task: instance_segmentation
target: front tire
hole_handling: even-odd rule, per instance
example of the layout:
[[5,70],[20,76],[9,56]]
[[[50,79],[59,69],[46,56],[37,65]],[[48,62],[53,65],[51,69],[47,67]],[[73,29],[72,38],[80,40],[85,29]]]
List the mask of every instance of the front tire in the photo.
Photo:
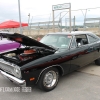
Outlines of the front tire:
[[59,73],[57,69],[53,67],[46,69],[42,74],[38,83],[39,88],[47,92],[52,90],[57,86],[59,78]]

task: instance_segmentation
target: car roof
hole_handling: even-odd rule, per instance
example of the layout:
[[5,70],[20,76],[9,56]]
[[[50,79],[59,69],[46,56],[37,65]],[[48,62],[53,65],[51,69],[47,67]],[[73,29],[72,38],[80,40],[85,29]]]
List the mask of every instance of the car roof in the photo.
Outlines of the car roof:
[[100,39],[100,37],[93,33],[94,32],[86,31],[72,31],[71,33],[69,32],[62,32],[50,33],[47,34],[53,34],[66,35],[72,35],[73,36],[83,34],[87,34],[99,39]]
[[47,34],[57,34],[70,35],[74,35],[85,34],[89,34],[93,35],[93,33],[88,31],[72,31],[71,33],[69,32],[61,32],[49,33]]

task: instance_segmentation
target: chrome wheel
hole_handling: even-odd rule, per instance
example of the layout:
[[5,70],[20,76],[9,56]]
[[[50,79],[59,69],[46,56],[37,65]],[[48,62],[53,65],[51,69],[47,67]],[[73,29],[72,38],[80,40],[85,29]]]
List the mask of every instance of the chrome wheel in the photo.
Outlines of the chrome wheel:
[[58,79],[58,76],[56,72],[54,71],[50,71],[45,74],[43,82],[44,86],[48,87],[49,88],[55,85]]
[[53,67],[46,69],[42,74],[38,83],[39,88],[47,92],[52,90],[57,86],[59,79],[59,74],[58,69],[57,69]]

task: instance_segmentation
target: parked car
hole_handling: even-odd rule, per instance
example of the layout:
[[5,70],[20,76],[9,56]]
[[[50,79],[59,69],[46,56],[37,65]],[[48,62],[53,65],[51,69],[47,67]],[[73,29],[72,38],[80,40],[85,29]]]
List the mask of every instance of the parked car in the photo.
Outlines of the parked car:
[[[94,34],[90,32],[87,32],[78,31],[74,32],[70,32],[72,33],[66,32],[50,33],[44,36],[40,41],[40,42],[28,37],[21,34],[14,33],[12,34],[6,33],[4,34],[0,33],[1,36],[10,40],[13,41],[17,42],[23,45],[23,48],[17,48],[16,50],[8,51],[10,52],[0,54],[0,73],[4,76],[8,78],[10,80],[22,86],[29,86],[35,84],[37,84],[39,88],[45,91],[50,91],[54,89],[57,85],[59,80],[59,76],[62,76],[69,73],[94,61],[97,65],[100,65],[100,38]],[[10,53],[10,57],[9,55]]]
[[[6,52],[14,50],[17,48],[19,48],[21,46],[20,43],[18,43],[14,41],[9,41],[8,39],[4,38],[1,37],[0,40],[0,54]],[[6,32],[2,32],[2,35],[4,33],[5,35]],[[8,33],[9,32],[7,32],[7,33]]]

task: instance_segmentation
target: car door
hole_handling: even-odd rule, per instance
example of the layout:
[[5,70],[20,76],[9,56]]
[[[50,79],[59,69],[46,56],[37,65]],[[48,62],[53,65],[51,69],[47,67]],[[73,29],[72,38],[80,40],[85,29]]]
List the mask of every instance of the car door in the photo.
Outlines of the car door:
[[87,35],[89,43],[90,46],[93,54],[93,61],[99,58],[100,58],[100,39],[99,39],[96,37],[91,35]]
[[82,35],[78,35],[74,36],[70,49],[71,60],[70,64],[71,62],[70,67],[70,72],[79,68],[79,67],[83,67],[84,66],[93,60],[93,55],[90,50],[91,49],[88,43],[88,40],[86,35],[84,34]]

